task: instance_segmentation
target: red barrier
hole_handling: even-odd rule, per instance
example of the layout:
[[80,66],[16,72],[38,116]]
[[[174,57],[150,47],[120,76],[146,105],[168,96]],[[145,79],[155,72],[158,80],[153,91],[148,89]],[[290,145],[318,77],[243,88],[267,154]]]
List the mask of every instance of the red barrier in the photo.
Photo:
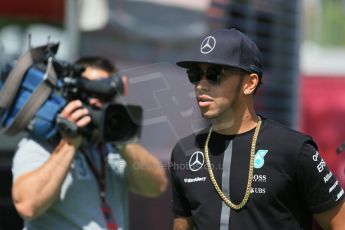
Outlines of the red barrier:
[[343,188],[345,188],[345,151],[339,154],[336,153],[336,149],[345,141],[345,77],[314,76],[310,77],[302,77],[302,82],[300,90],[301,94],[301,124],[300,129],[314,138],[319,147],[319,151],[333,172],[340,181]]

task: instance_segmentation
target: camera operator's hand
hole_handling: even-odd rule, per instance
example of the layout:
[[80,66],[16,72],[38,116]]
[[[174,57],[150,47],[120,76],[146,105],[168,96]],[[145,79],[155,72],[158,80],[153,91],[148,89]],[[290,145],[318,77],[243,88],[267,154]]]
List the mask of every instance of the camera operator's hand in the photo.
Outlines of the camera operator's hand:
[[[82,139],[81,135],[73,136],[64,135],[62,131],[63,138],[51,153],[49,158],[42,166],[21,175],[15,181],[12,188],[12,194],[15,206],[19,214],[25,219],[30,220],[36,218],[42,214],[53,205],[55,201],[59,196],[59,192],[73,161],[75,155],[81,143]],[[68,103],[59,115],[60,118],[80,128],[89,124],[91,120],[88,110],[85,108],[80,100],[76,100]]]
[[[76,100],[72,101],[67,104],[59,115],[62,118],[70,122],[75,125],[79,128],[84,127],[90,123],[91,122],[91,118],[88,109],[84,107],[82,102],[79,100]],[[79,147],[82,139],[80,135],[78,135],[74,137],[69,136],[62,133],[63,138],[65,139],[76,147]]]

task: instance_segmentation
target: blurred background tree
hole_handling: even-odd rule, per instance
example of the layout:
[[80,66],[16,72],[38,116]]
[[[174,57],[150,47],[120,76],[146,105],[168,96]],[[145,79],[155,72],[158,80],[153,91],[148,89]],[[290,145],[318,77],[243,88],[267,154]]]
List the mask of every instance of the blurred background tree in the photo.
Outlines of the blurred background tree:
[[315,42],[323,46],[340,46],[345,47],[345,2],[344,0],[304,0],[305,8],[305,16],[303,20],[304,28],[303,32],[304,34],[304,39],[306,40]]

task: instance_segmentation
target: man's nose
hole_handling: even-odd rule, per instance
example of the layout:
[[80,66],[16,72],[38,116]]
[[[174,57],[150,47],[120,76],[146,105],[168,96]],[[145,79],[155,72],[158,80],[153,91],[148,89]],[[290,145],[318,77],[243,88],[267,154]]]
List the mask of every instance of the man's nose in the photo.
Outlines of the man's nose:
[[209,82],[206,78],[204,74],[203,75],[200,80],[200,81],[196,83],[196,89],[200,91],[208,91],[210,87],[210,83]]

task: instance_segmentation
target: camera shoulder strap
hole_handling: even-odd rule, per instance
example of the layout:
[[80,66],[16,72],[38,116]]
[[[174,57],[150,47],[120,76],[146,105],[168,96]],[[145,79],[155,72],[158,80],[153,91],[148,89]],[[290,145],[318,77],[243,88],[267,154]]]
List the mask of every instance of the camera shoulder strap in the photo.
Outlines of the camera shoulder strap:
[[20,58],[17,62],[14,68],[12,69],[3,86],[3,88],[0,92],[0,116],[4,112],[4,108],[5,109],[11,105],[17,93],[24,75],[27,70],[33,63],[33,61],[30,52],[25,52]]
[[47,69],[43,80],[37,88],[31,95],[26,103],[20,111],[16,115],[12,123],[6,128],[2,128],[0,133],[3,133],[7,135],[14,135],[25,128],[27,126],[34,115],[45,101],[46,101],[50,94],[57,81],[57,77],[52,64],[51,58],[48,63]]
[[15,65],[12,69],[7,78],[0,93],[0,117],[5,109],[9,107],[13,102],[20,87],[22,81],[25,75],[25,73],[33,64],[41,61],[46,58],[47,48],[51,47],[55,48],[56,44],[47,44],[49,45],[37,47],[29,50],[23,54],[22,54]]

